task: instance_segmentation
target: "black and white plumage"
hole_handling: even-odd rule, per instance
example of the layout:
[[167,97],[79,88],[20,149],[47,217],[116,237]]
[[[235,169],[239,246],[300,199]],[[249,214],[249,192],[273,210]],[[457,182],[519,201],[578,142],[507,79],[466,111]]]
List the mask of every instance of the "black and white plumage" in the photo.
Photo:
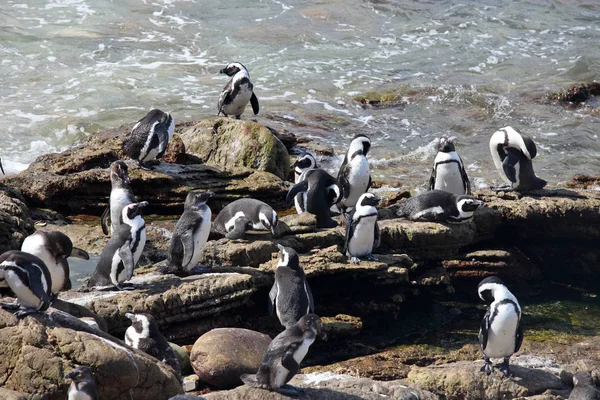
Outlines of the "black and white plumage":
[[337,226],[339,224],[331,218],[330,207],[338,202],[341,197],[341,191],[337,181],[332,176],[322,169],[317,168],[305,171],[302,175],[301,181],[293,186],[289,191],[286,197],[286,201],[289,205],[297,195],[302,195],[304,200],[305,211],[315,215],[317,219],[317,227],[322,228],[328,228]]
[[456,195],[445,191],[435,190],[431,190],[410,198],[404,203],[400,207],[397,212],[398,216],[407,218],[414,221],[429,221],[453,223],[464,223],[471,220],[476,209],[484,204],[483,201],[479,200],[467,195]]
[[3,175],[5,175],[5,172],[2,165],[1,158],[0,161],[0,169]]
[[[314,169],[318,167],[316,158],[312,154],[305,152],[298,157],[291,167],[294,169],[295,181],[296,184],[301,182],[304,172]],[[306,198],[305,192],[295,196],[294,200],[297,213],[300,214],[306,210]]]
[[568,400],[600,400],[600,391],[595,387],[593,379],[591,373],[588,371],[579,371],[574,374],[573,379],[574,387],[570,394]]
[[520,326],[521,308],[516,298],[498,277],[493,276],[484,279],[478,284],[478,296],[488,305],[488,309],[481,323],[479,339],[485,362],[481,370],[490,375],[494,369],[490,358],[504,358],[499,368],[504,376],[510,376],[509,365],[509,358],[520,349],[523,339],[523,332]]
[[214,231],[224,235],[226,238],[234,240],[242,238],[247,230],[270,230],[274,236],[278,221],[277,214],[271,206],[261,201],[249,198],[243,198],[235,201],[224,207],[215,219],[212,226]]
[[428,190],[441,190],[460,195],[471,195],[470,181],[465,170],[463,162],[460,156],[456,153],[453,138],[448,138],[442,137],[439,142],[438,147],[438,152],[434,160],[434,164],[429,182]]
[[354,137],[338,173],[337,179],[339,183],[341,191],[341,198],[338,204],[338,208],[343,212],[347,212],[354,207],[359,198],[363,193],[367,192],[371,185],[371,178],[369,170],[369,164],[366,156],[370,149],[371,145],[370,139],[366,135],[359,134]]
[[218,115],[222,114],[226,116],[235,116],[238,120],[250,101],[255,116],[259,111],[259,102],[253,90],[253,86],[251,82],[247,68],[239,62],[234,62],[229,64],[219,72],[232,77],[223,89],[220,95],[218,103]]
[[197,264],[201,254],[202,249],[206,243],[211,229],[211,208],[205,203],[215,194],[211,192],[190,192],[185,199],[184,210],[176,225],[171,239],[169,257],[167,263],[167,269],[163,272],[178,273],[190,273]]
[[130,186],[130,180],[128,172],[128,168],[125,162],[119,160],[112,163],[110,167],[111,193],[110,192],[109,204],[101,216],[101,224],[104,234],[108,235],[107,219],[110,213],[111,226],[110,231],[112,234],[120,224],[121,214],[122,209],[127,205],[138,202]]
[[20,318],[33,313],[47,310],[52,302],[51,292],[52,284],[51,274],[42,260],[36,256],[25,252],[15,250],[11,250],[0,255],[0,287],[7,287],[12,291],[16,298],[14,302],[10,304],[1,304],[2,308],[13,311],[16,316]]
[[142,215],[142,209],[149,204],[145,202],[129,204],[123,208],[121,217],[122,223],[113,234],[101,254],[98,263],[87,284],[88,287],[113,285],[120,290],[125,289],[122,283],[131,279],[135,267],[142,253],[146,240],[145,222]]
[[503,190],[510,188],[517,191],[523,191],[541,189],[548,183],[536,176],[533,170],[532,160],[537,154],[537,149],[535,144],[532,139],[527,136],[523,135],[514,128],[507,126],[494,133],[490,139],[489,145],[491,154],[496,168],[502,179],[509,186],[502,186],[494,189]]
[[180,360],[177,354],[164,336],[159,330],[156,321],[152,315],[141,313],[140,314],[126,313],[125,316],[132,321],[132,325],[126,330],[125,337],[125,343],[129,346],[143,351],[172,367],[180,377],[181,372],[181,365]]
[[44,262],[50,273],[52,281],[51,291],[54,296],[61,291],[71,289],[70,271],[67,257],[77,257],[85,260],[89,260],[89,254],[81,249],[74,247],[69,237],[62,232],[50,230],[38,230],[24,239],[21,247],[21,251],[37,256]]
[[72,371],[63,378],[72,380],[71,384],[69,387],[67,400],[99,400],[97,389],[92,370],[86,366],[79,366]]
[[173,136],[175,124],[171,115],[158,109],[153,109],[143,118],[137,122],[133,128],[131,133],[123,143],[123,150],[126,155],[133,159],[138,161],[142,165],[150,161],[161,158],[165,153],[168,143]]
[[345,255],[350,257],[352,263],[356,264],[360,263],[360,257],[365,257],[370,260],[377,260],[376,256],[372,255],[373,250],[379,246],[380,242],[380,234],[377,222],[377,211],[376,206],[381,199],[372,193],[364,193],[359,199],[353,210],[348,216],[346,223],[346,236],[344,250]]
[[302,316],[306,315],[314,311],[314,302],[311,290],[306,279],[305,273],[299,263],[299,257],[295,250],[290,247],[285,247],[279,244],[280,256],[275,273],[275,281],[269,293],[269,314],[272,315],[274,309],[281,324],[287,329],[298,322]]
[[245,374],[240,377],[243,382],[249,386],[278,392],[289,395],[298,395],[299,389],[287,384],[300,370],[299,366],[306,355],[310,346],[319,335],[326,340],[321,319],[316,314],[309,314],[302,317],[297,324],[293,325],[275,337],[269,345],[262,359],[257,374]]

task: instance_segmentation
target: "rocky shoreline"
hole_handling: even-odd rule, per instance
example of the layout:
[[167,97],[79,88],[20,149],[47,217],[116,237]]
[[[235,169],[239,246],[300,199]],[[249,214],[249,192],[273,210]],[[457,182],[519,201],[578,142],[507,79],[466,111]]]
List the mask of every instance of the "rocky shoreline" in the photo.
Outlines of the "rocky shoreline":
[[[468,224],[458,225],[412,222],[395,218],[397,191],[387,194],[392,201],[379,212],[382,241],[379,260],[350,264],[340,251],[344,241],[344,228],[316,229],[316,219],[309,214],[283,216],[276,243],[269,235],[238,241],[210,237],[199,262],[212,267],[211,273],[183,278],[156,273],[156,267],[165,259],[173,226],[188,190],[211,190],[217,194],[210,205],[214,213],[231,200],[248,196],[264,200],[280,211],[285,210],[290,149],[297,144],[293,135],[279,134],[254,122],[214,119],[178,127],[166,160],[150,171],[130,165],[131,185],[138,198],[149,201],[148,244],[133,281],[137,290],[126,292],[72,290],[59,295],[71,314],[83,318],[83,305],[105,323],[108,333],[94,332],[72,321],[64,323],[58,310],[21,321],[0,310],[0,351],[6,355],[0,363],[0,388],[52,399],[64,398],[67,387],[60,374],[77,363],[101,364],[86,348],[95,347],[99,353],[116,352],[127,325],[126,312],[153,313],[163,333],[172,341],[186,345],[217,327],[242,327],[275,336],[281,329],[277,321],[266,314],[268,293],[272,284],[278,243],[297,249],[315,299],[316,308],[333,340],[314,344],[307,358],[307,369],[291,383],[308,388],[302,398],[337,399],[374,398],[382,394],[397,399],[412,391],[422,399],[508,399],[512,398],[565,399],[570,391],[569,375],[582,368],[600,375],[600,359],[592,344],[600,339],[598,334],[588,337],[575,336],[557,343],[527,340],[515,360],[515,379],[504,380],[480,373],[479,351],[473,340],[478,323],[469,330],[470,340],[452,344],[451,349],[410,346],[393,349],[418,333],[418,329],[395,330],[392,326],[416,323],[405,317],[427,306],[454,299],[455,293],[472,292],[481,278],[496,274],[518,293],[538,290],[545,281],[596,291],[600,261],[600,191],[576,189],[551,189],[523,194],[480,191],[474,195],[487,203]],[[109,163],[122,157],[121,146],[126,127],[97,134],[87,143],[61,153],[42,156],[21,174],[0,179],[0,250],[18,249],[23,238],[34,231],[34,219],[67,234],[76,246],[97,255],[109,239],[102,234],[97,217],[106,206],[110,190]],[[155,399],[158,386],[165,399],[183,391],[161,363],[149,365],[144,356],[134,362],[143,382],[124,372],[120,386],[130,388],[115,393],[112,374],[97,374],[99,381],[112,388],[104,393],[111,399]],[[230,391],[209,393],[202,398],[278,398],[282,396],[243,387]],[[246,153],[228,157],[227,142],[212,137],[247,137]],[[429,330],[438,330],[464,312],[450,306]],[[43,363],[31,361],[27,345],[48,356]],[[214,148],[200,148],[194,138],[200,135]],[[121,363],[131,363],[131,356],[122,350]],[[38,333],[34,339],[27,336],[30,329]],[[38,373],[44,379],[27,379]],[[13,343],[16,334],[25,337]]]

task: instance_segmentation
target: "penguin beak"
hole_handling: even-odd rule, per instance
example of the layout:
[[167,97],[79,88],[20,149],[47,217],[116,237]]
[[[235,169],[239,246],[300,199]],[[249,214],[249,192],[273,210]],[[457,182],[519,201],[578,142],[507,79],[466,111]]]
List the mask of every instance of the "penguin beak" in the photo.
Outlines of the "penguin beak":
[[228,69],[224,68],[220,70],[219,73],[223,74],[227,74],[227,70]]
[[283,252],[284,250],[284,246],[280,244],[277,244],[278,249]]
[[131,313],[125,313],[125,317],[132,321],[136,320],[135,319],[135,314]]

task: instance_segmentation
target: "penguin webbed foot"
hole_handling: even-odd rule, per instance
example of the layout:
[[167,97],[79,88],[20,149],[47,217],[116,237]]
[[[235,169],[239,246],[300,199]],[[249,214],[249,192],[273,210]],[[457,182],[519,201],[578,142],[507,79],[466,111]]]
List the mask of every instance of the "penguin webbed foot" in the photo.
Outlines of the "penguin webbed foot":
[[8,311],[15,311],[20,309],[20,304],[16,298],[12,303],[4,303],[0,304],[1,308],[4,309]]
[[373,254],[368,254],[370,255],[365,256],[365,259],[369,261],[378,261],[379,259],[379,257]]
[[487,376],[491,375],[491,374],[493,371],[493,367],[492,362],[488,359],[490,358],[485,358],[484,363],[480,370],[481,372],[485,372]]
[[212,268],[208,266],[202,265],[197,265],[189,270],[188,275],[200,275],[211,272],[212,270]]
[[24,309],[20,309],[12,313],[18,318],[21,319],[31,314],[35,314],[40,312],[35,308],[22,308]]
[[50,304],[53,304],[58,298],[58,293],[53,293],[49,296],[49,300]]
[[510,373],[509,364],[509,359],[507,358],[505,358],[503,362],[497,366],[499,370],[502,374],[502,378],[510,378],[514,376]]
[[305,389],[296,387],[288,384],[286,384],[282,386],[277,390],[278,393],[283,394],[290,397],[297,397],[301,395],[301,394],[305,392]]
[[128,291],[135,290],[135,287],[133,283],[127,282],[123,282],[115,286],[118,290],[123,291]]
[[357,257],[352,256],[350,260],[352,264],[359,264],[361,260]]
[[504,185],[490,186],[490,189],[495,192],[506,191],[504,192],[512,191],[514,190],[511,185],[506,184],[502,184]]

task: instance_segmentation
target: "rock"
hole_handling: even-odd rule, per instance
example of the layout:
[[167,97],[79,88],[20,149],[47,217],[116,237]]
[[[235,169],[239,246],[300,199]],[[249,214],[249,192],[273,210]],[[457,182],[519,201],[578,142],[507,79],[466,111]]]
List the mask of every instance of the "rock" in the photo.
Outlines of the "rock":
[[165,153],[162,158],[162,161],[169,163],[184,164],[187,160],[185,146],[179,134],[174,134],[167,146]]
[[29,235],[34,232],[34,225],[24,199],[20,193],[0,183],[0,254],[10,250],[20,249],[23,240]]
[[[191,392],[196,390],[199,386],[199,379],[197,375],[193,374],[191,375],[185,376],[183,379],[183,388],[185,392]],[[190,368],[191,370],[191,366],[190,364]]]
[[87,365],[93,369],[98,388],[100,398],[120,400],[166,399],[183,391],[174,373],[169,367],[140,351],[125,347],[124,343],[92,328],[69,315],[56,310],[50,309],[47,314],[37,314],[18,320],[10,313],[0,309],[0,385],[5,389],[26,393],[30,396],[48,399],[65,399],[69,382],[63,379],[64,374],[78,365]]
[[26,395],[22,393],[7,389],[1,388],[0,389],[0,398],[4,400],[27,400],[27,395]]
[[334,317],[322,317],[321,319],[323,323],[325,332],[329,338],[335,338],[353,336],[359,334],[363,327],[363,323],[361,319],[353,316],[343,314],[339,314]]
[[572,104],[577,105],[587,102],[591,96],[600,96],[600,82],[590,82],[592,83],[575,84],[556,93],[550,94],[548,97],[552,100],[554,100],[564,104]]
[[567,182],[567,187],[571,188],[588,189],[596,189],[600,188],[600,176],[580,175],[575,175],[571,181]]
[[271,340],[269,336],[250,330],[238,328],[222,328],[212,330],[204,334],[195,342],[191,354],[192,367],[202,382],[217,388],[232,388],[242,384],[240,376],[247,373],[255,373],[258,369],[261,360]]
[[228,170],[243,167],[272,173],[282,179],[287,179],[290,168],[289,154],[283,144],[269,129],[258,123],[247,120],[238,120],[227,118],[217,118],[203,121],[182,133],[182,139],[188,153],[198,156],[203,163]]
[[280,223],[283,222],[289,227],[290,231],[295,234],[302,233],[306,233],[315,232],[317,229],[317,221],[315,215],[307,212],[300,214],[292,214],[281,217],[279,220]]
[[181,367],[181,375],[184,376],[189,375],[193,373],[193,369],[192,369],[190,360],[190,356],[184,348],[174,343],[169,343],[170,345],[176,353],[179,358]]

